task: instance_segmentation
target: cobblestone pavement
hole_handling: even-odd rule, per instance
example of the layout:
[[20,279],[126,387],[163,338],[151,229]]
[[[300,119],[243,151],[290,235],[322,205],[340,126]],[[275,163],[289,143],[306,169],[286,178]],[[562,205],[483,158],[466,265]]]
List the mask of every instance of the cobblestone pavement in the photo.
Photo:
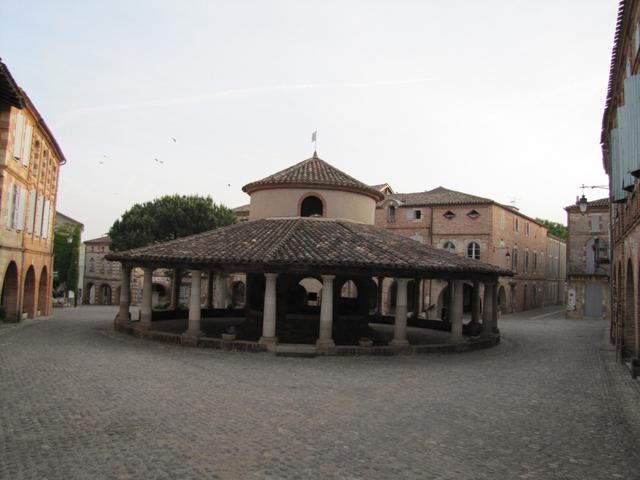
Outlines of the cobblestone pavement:
[[461,354],[406,357],[284,358],[270,355],[199,350],[140,340],[114,333],[110,325],[116,309],[101,307],[58,310],[54,319],[37,320],[0,331],[0,478],[5,479],[315,479],[640,479],[639,385],[613,363],[614,355],[605,342],[605,322],[564,320],[560,314],[531,319],[541,312],[502,318],[503,343],[494,349]]

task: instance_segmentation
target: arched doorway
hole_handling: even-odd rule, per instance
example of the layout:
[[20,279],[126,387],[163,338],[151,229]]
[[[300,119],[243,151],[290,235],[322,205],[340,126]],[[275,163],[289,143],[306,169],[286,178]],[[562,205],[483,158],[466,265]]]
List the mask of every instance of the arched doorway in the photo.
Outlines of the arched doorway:
[[[167,290],[164,285],[157,283],[152,283],[152,306],[162,306],[162,309],[168,303]],[[118,291],[115,292],[117,293],[116,297],[120,297]]]
[[27,315],[28,318],[34,318],[36,315],[36,286],[35,271],[33,265],[28,268],[25,278],[23,293],[23,310]]
[[498,306],[498,312],[501,313],[506,312],[507,302],[506,294],[506,290],[504,286],[500,286],[498,290],[498,300],[497,298]]
[[100,303],[103,305],[111,305],[112,303],[112,291],[111,287],[107,284],[103,284],[100,288]]
[[5,273],[2,291],[1,300],[4,318],[9,321],[19,321],[18,312],[18,298],[19,294],[18,283],[18,271],[16,263],[12,261],[9,264]]
[[49,314],[50,294],[48,290],[49,283],[48,272],[46,265],[41,271],[38,289],[38,310],[40,315],[45,316]]
[[85,298],[85,303],[90,305],[94,305],[96,302],[96,289],[94,284],[92,283],[88,283],[85,290],[86,300]]
[[312,277],[307,277],[302,279],[298,282],[299,286],[303,287],[305,291],[304,295],[305,295],[303,302],[304,306],[320,306],[320,300],[322,287],[322,283],[316,278]]

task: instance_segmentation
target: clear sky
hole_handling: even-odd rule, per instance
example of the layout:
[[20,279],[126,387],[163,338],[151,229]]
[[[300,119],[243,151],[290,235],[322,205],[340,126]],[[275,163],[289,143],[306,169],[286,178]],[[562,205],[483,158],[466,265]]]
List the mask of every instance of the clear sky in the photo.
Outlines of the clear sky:
[[[618,0],[374,1],[370,0],[288,1],[14,1],[0,0],[3,22],[0,32],[0,55],[43,115],[69,160],[61,170],[58,210],[85,223],[84,239],[100,236],[130,205],[170,193],[207,194],[232,208],[249,202],[240,187],[312,156],[311,133],[317,128],[319,156],[362,181],[373,184],[388,182],[398,192],[414,192],[442,186],[516,205],[526,214],[565,222],[563,207],[575,201],[580,184],[605,185],[599,141]],[[605,190],[587,190],[589,199],[605,197]]]

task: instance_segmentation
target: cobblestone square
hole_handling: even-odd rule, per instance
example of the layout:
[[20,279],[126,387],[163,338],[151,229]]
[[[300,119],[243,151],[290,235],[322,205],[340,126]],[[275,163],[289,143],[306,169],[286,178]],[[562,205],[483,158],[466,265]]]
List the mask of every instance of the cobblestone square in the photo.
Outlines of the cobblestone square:
[[54,318],[0,328],[0,479],[286,479],[290,478],[323,479],[399,478],[418,479],[635,479],[640,478],[639,385],[614,363],[614,353],[605,341],[606,322],[587,320],[565,320],[562,313],[534,312],[501,318],[502,343],[494,349],[458,354],[403,357],[283,358],[261,353],[241,353],[192,349],[132,338],[112,331],[113,307],[87,307],[56,310]]

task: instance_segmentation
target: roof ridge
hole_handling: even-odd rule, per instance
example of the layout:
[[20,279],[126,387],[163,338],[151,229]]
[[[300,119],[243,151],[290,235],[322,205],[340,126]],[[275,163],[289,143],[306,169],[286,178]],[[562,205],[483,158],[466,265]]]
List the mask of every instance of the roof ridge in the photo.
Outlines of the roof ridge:
[[293,232],[296,226],[301,222],[301,218],[291,218],[291,225],[287,229],[280,239],[265,253],[264,258],[267,261],[271,260],[273,256],[282,245],[285,242],[289,239]]

